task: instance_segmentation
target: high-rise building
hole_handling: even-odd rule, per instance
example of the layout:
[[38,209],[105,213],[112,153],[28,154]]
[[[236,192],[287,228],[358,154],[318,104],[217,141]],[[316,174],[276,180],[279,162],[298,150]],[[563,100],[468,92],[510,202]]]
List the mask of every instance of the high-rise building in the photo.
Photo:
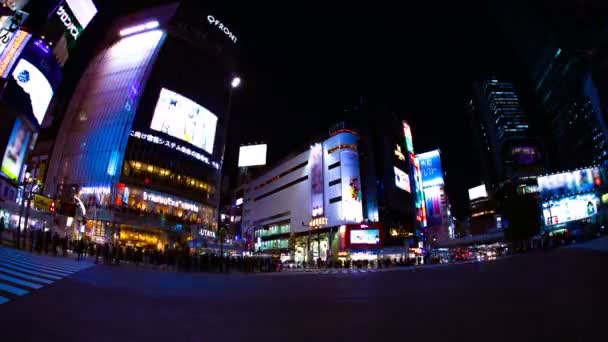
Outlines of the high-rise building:
[[570,49],[561,49],[556,47],[548,50],[548,56],[537,63],[535,72],[531,74],[535,92],[542,109],[543,121],[545,125],[545,135],[551,147],[551,167],[556,170],[570,169],[592,164],[599,164],[608,158],[608,144],[607,139],[608,129],[599,105],[593,105],[599,96],[592,77],[589,59],[584,53],[578,53]]
[[[227,105],[231,90],[228,83],[234,74],[233,52],[237,38],[222,15],[200,6],[197,1],[185,1],[146,10],[120,19],[108,28],[106,38],[84,72],[65,113],[54,147],[45,184],[45,193],[65,201],[76,200],[88,220],[86,227],[77,227],[95,240],[105,241],[117,238],[124,242],[160,247],[173,242],[188,241],[192,247],[199,247],[200,238],[208,237],[217,229],[220,175],[227,125]],[[223,29],[215,24],[221,21]]]
[[539,139],[532,134],[528,121],[520,102],[518,94],[513,84],[495,79],[491,79],[483,82],[474,82],[473,87],[473,97],[467,101],[466,109],[477,147],[481,159],[484,182],[491,189],[497,189],[508,183],[519,185],[529,183],[535,175],[539,174],[544,169],[544,162],[542,154],[542,145]]

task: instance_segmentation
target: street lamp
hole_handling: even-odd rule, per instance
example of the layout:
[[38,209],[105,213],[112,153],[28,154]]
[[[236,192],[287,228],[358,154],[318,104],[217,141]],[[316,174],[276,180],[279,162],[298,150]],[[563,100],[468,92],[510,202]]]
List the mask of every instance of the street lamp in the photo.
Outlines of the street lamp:
[[232,108],[232,99],[233,91],[240,86],[242,82],[241,78],[237,76],[233,76],[230,85],[226,110],[225,115],[223,135],[224,137],[224,144],[222,152],[216,185],[216,193],[218,197],[217,205],[216,210],[216,219],[219,224],[220,221],[219,216],[220,208],[220,204],[221,186],[223,166],[227,139],[228,133],[228,125],[230,121],[231,112]]
[[234,76],[231,82],[231,87],[234,89],[239,87],[241,83],[241,78],[237,76]]

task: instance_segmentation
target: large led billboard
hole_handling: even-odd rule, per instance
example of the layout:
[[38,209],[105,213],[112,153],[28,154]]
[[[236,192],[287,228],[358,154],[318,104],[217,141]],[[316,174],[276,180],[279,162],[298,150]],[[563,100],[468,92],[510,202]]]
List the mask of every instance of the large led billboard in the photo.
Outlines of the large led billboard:
[[311,181],[311,209],[312,217],[322,216],[324,213],[324,188],[323,165],[323,147],[321,143],[317,143],[312,146],[310,154],[310,164],[311,169],[310,173]]
[[218,117],[204,107],[189,99],[177,93],[167,89],[162,88],[153,116],[150,128],[189,143],[212,154]]
[[469,199],[472,201],[476,199],[489,197],[488,196],[486,189],[485,184],[484,184],[477,186],[468,190],[469,195]]
[[599,167],[593,167],[584,169],[550,175],[539,177],[537,179],[539,191],[542,198],[559,197],[576,193],[591,191],[603,185],[603,180]]
[[350,243],[353,245],[363,244],[368,245],[375,245],[379,244],[380,240],[380,236],[379,229],[351,229],[350,234]]
[[593,193],[565,197],[557,200],[552,200],[542,203],[544,222],[546,226],[550,226],[577,220],[585,219],[594,216],[597,212],[599,204],[599,197]]
[[244,167],[264,165],[266,164],[267,150],[267,144],[258,144],[256,145],[241,146],[239,150],[238,167]]
[[29,94],[33,112],[38,124],[41,124],[46,114],[49,105],[54,93],[53,89],[50,83],[43,73],[35,66],[27,60],[22,58],[19,61],[12,74],[17,83],[25,92]]
[[31,134],[21,119],[17,118],[13,127],[3,158],[1,166],[1,172],[10,179],[17,181],[19,180],[20,171],[24,161]]
[[429,187],[436,186],[444,184],[443,174],[440,155],[440,150],[434,150],[429,152],[418,154],[417,157],[419,161],[421,170],[422,183],[424,188]]
[[395,179],[395,185],[399,188],[409,193],[411,193],[410,180],[409,175],[403,171],[396,167],[394,167]]

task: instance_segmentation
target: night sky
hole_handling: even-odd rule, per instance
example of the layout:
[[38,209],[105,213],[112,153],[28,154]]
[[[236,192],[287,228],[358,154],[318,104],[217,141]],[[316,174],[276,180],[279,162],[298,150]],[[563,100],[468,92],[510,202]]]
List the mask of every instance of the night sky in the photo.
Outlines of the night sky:
[[[495,72],[509,77],[527,87],[521,76],[521,69],[510,48],[500,35],[483,1],[407,2],[408,10],[392,5],[341,8],[295,7],[290,3],[277,8],[250,4],[246,8],[222,1],[222,11],[231,10],[230,20],[224,20],[239,37],[239,68],[245,85],[235,94],[227,158],[229,169],[236,170],[236,152],[240,144],[264,141],[269,144],[269,159],[271,163],[328,129],[334,123],[348,118],[345,112],[363,98],[378,104],[386,105],[412,125],[416,153],[438,148],[442,150],[448,195],[458,217],[467,213],[467,188],[480,184],[479,162],[474,152],[464,111],[464,104],[472,81]],[[85,33],[88,41],[93,42],[103,36],[103,29],[114,16],[153,3],[164,3],[169,1],[102,0],[99,16]],[[548,27],[561,27],[557,18],[567,12],[566,1],[560,0],[557,7],[541,0],[531,10],[534,14],[551,7],[552,11],[538,20]],[[93,50],[83,43],[83,48],[67,66],[71,73],[66,79],[75,78]]]

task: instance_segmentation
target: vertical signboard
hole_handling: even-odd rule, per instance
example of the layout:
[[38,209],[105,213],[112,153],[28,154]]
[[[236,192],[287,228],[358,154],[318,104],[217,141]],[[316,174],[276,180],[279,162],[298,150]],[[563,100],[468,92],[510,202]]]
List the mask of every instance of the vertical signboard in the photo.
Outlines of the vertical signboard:
[[403,121],[403,128],[405,140],[405,144],[408,152],[413,153],[414,153],[413,142],[413,140],[410,126],[407,122]]
[[97,9],[92,0],[66,0],[59,5],[53,15],[54,19],[48,24],[44,30],[50,41],[55,42],[53,51],[59,62],[62,66],[66,62],[69,56],[69,52],[73,49],[77,41],[82,33],[93,19],[97,13]]
[[342,213],[345,220],[350,221],[359,222],[363,221],[362,199],[360,175],[360,168],[358,154],[357,150],[347,149],[342,149],[340,152],[342,179]]
[[7,177],[15,181],[19,181],[20,171],[24,161],[31,135],[31,133],[21,119],[17,118],[13,127],[3,158],[1,166],[1,172]]
[[312,196],[311,201],[312,217],[323,216],[324,214],[324,195],[323,172],[323,148],[322,144],[318,143],[312,146],[310,154],[311,166],[311,192]]
[[436,186],[444,184],[443,173],[441,163],[440,154],[439,150],[435,150],[430,152],[422,153],[417,155],[420,165],[422,182],[424,188],[429,187]]
[[0,78],[7,78],[9,74],[11,69],[28,42],[32,35],[24,31],[19,30],[15,33],[2,53],[0,53]]
[[416,195],[417,221],[421,223],[422,227],[427,227],[426,206],[424,193],[422,187],[422,181],[420,165],[419,161],[413,153],[410,153],[410,161],[412,166],[413,172],[414,187]]

